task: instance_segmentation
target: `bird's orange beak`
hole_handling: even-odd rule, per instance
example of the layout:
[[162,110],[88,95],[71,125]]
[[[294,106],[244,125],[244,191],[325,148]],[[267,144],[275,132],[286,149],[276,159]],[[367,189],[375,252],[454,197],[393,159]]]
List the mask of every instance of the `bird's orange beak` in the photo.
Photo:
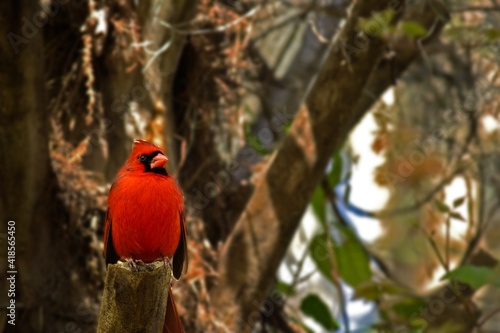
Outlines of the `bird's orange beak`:
[[150,165],[151,169],[157,168],[158,167],[162,168],[167,163],[168,159],[165,155],[161,154],[158,154],[153,158],[151,163]]

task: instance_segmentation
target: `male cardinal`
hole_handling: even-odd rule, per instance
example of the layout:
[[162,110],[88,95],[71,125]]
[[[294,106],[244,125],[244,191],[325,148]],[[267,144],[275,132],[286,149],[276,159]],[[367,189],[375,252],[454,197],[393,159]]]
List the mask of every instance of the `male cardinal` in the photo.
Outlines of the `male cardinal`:
[[[141,140],[136,140],[129,158],[119,172],[109,192],[104,239],[104,253],[106,264],[115,263],[121,259],[126,260],[135,267],[137,261],[149,263],[159,259],[167,263],[173,255],[173,275],[178,280],[183,270],[187,270],[187,250],[185,216],[182,193],[176,180],[168,174],[164,167],[168,159],[160,148],[148,142]],[[164,331],[172,333],[184,332],[170,288],[165,318]]]

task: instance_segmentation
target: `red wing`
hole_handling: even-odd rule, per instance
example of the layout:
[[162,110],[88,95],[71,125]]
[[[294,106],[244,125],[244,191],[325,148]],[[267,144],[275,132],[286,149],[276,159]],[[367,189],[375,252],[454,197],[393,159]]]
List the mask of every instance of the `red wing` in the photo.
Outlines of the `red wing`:
[[109,214],[109,208],[106,214],[106,222],[104,234],[104,247],[103,254],[105,259],[106,265],[116,263],[120,258],[116,252],[113,244],[112,235],[112,220]]
[[176,279],[179,279],[183,271],[186,272],[187,270],[188,264],[187,237],[187,232],[185,222],[185,212],[183,208],[180,213],[181,233],[179,243],[174,255],[173,260],[173,274]]

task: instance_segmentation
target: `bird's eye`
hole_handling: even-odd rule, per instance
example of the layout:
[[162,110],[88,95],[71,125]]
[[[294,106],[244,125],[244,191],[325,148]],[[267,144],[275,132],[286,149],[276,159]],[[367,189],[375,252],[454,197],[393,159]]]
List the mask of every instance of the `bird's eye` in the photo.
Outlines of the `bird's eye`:
[[147,158],[147,156],[146,155],[142,155],[139,157],[139,161],[141,162],[145,162]]

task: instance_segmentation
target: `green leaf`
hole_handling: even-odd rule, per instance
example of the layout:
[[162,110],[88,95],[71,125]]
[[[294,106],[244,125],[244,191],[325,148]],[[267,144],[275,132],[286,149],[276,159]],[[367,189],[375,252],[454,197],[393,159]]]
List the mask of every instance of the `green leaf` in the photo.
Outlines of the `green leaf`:
[[466,220],[465,219],[460,213],[456,212],[451,212],[450,215],[450,217],[458,220],[463,221],[465,222]]
[[343,200],[346,205],[349,204],[351,191],[351,186],[349,183],[346,188],[346,189]]
[[249,145],[252,148],[260,155],[266,155],[270,154],[270,151],[264,147],[258,137],[257,137],[252,133],[251,132],[250,127],[247,123],[244,127],[245,135],[245,140]]
[[360,18],[358,21],[358,28],[365,33],[370,36],[380,37],[383,33],[387,31],[390,25],[395,13],[392,9],[385,9],[387,10],[376,12],[372,12],[371,17],[367,18]]
[[460,206],[464,203],[465,199],[465,196],[458,198],[453,201],[453,207],[456,208]]
[[413,21],[407,21],[402,23],[402,29],[404,34],[409,37],[417,37],[424,36],[427,34],[427,30],[420,23]]
[[288,122],[287,124],[285,124],[284,128],[284,132],[287,133],[290,131],[292,123],[292,121]]
[[341,181],[342,167],[342,158],[340,154],[340,150],[337,150],[333,156],[332,167],[327,177],[328,179],[329,186],[334,187]]
[[434,201],[435,205],[440,212],[446,213],[450,212],[450,209],[446,204],[439,200],[435,199]]
[[[411,333],[421,332],[423,333],[428,324],[427,320],[424,319],[421,314],[423,309],[428,308],[428,302],[423,299],[416,297],[406,297],[391,305],[391,309],[397,316],[409,324],[407,333],[413,332]],[[394,315],[392,315],[390,320],[394,320]]]
[[500,287],[500,278],[496,272],[491,268],[485,266],[463,265],[449,272],[442,277],[441,280],[448,279],[456,279],[461,282],[470,285],[473,289],[477,289],[487,284],[492,284]]
[[343,227],[340,230],[342,235],[343,241],[340,245],[335,248],[334,252],[337,257],[338,271],[343,280],[353,287],[357,287],[362,283],[371,279],[372,273],[370,267],[370,261],[368,256],[356,235],[351,229]]
[[314,294],[309,294],[302,300],[300,308],[303,313],[313,319],[318,323],[324,328],[329,331],[335,330],[340,328],[340,326],[333,316],[327,306],[318,295]]
[[326,239],[327,235],[324,233],[315,236],[312,240],[309,247],[310,251],[310,254],[318,269],[323,275],[325,277],[334,283],[334,280],[332,275],[334,269],[331,264],[330,253]]
[[296,295],[296,291],[294,287],[291,285],[282,281],[278,281],[275,286],[275,287],[281,294],[286,295],[294,296]]
[[342,241],[339,245],[335,244],[335,240],[331,238],[330,246],[334,245],[334,248],[328,248],[327,236],[325,233],[315,236],[310,244],[310,254],[318,269],[327,279],[334,282],[333,274],[336,268],[332,266],[332,260],[329,253],[334,253],[338,273],[343,280],[348,284],[354,287],[358,286],[362,283],[370,280],[372,275],[369,258],[356,235],[351,229],[344,227],[338,227]]
[[319,186],[317,186],[314,193],[313,192],[313,196],[311,199],[311,206],[312,204],[313,211],[318,219],[319,219],[323,226],[327,223],[326,220],[326,198],[323,189]]
[[[406,319],[410,318],[412,314],[420,312],[422,308],[426,308],[428,304],[425,300],[420,298],[414,297],[406,297],[396,302],[391,306],[392,310],[400,317]],[[412,326],[419,326],[418,323],[413,320],[408,323]]]
[[392,282],[387,280],[379,282],[371,280],[361,284],[356,287],[354,296],[352,297],[355,299],[363,299],[368,300],[375,301],[379,300],[382,295],[397,294],[401,294],[407,292],[408,290]]

